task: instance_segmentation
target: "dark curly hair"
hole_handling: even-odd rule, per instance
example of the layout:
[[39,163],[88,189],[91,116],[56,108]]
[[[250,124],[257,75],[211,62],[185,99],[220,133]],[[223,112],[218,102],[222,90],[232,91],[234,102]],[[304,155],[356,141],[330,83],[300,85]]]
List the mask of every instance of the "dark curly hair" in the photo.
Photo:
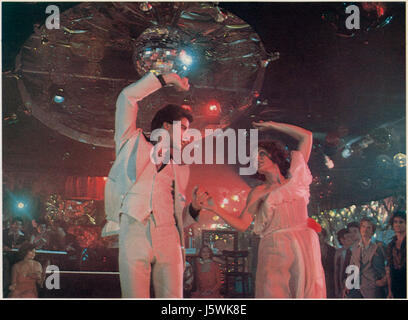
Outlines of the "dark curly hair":
[[156,129],[162,128],[164,122],[167,122],[173,125],[173,121],[178,121],[183,118],[187,118],[191,124],[193,122],[193,118],[192,114],[190,110],[183,106],[172,104],[168,104],[157,112],[151,122],[151,130],[152,132]]
[[405,222],[406,220],[406,212],[404,211],[398,211],[394,212],[389,221],[389,224],[392,228],[394,221],[394,220],[397,216],[398,217],[404,220]]
[[18,251],[18,258],[19,260],[23,260],[29,252],[36,248],[37,247],[33,244],[27,241],[23,243],[22,244]]
[[[258,142],[258,150],[261,148],[266,150],[269,154],[268,158],[278,166],[281,173],[285,178],[288,178],[289,170],[290,166],[289,153],[284,147],[281,142],[274,140],[264,140]],[[258,173],[258,178],[264,181],[264,176]]]

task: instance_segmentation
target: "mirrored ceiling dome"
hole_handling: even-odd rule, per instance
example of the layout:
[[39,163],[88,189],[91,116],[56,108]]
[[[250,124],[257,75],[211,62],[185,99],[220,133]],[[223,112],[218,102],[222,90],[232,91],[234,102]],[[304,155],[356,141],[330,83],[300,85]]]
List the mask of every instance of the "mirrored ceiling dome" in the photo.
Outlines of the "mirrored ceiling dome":
[[[191,127],[202,129],[209,127],[226,127],[238,117],[249,107],[262,86],[264,71],[268,63],[277,57],[266,53],[259,37],[246,22],[210,3],[180,3],[176,2],[158,3],[140,3],[82,3],[60,14],[60,29],[48,30],[45,25],[37,26],[34,33],[25,43],[16,59],[16,69],[18,76],[18,85],[25,107],[44,124],[64,135],[81,142],[104,147],[113,147],[115,104],[117,96],[124,87],[140,78],[145,73],[152,70],[160,72],[174,71],[190,79],[191,87],[190,92],[181,94],[170,88],[163,88],[141,101],[137,124],[147,132],[150,128],[150,122],[156,111],[168,103],[190,104],[196,117]],[[204,111],[207,105],[216,101],[220,110],[214,117]]]

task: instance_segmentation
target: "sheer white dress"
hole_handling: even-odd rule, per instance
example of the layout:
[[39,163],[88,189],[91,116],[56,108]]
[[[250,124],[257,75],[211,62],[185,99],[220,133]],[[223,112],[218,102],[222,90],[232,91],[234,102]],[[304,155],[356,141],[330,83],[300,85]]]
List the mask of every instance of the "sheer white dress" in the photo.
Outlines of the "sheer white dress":
[[292,150],[288,182],[269,193],[255,215],[254,224],[254,232],[260,235],[261,239],[258,252],[258,261],[256,277],[256,298],[326,298],[326,293],[324,271],[321,262],[320,246],[317,233],[307,226],[308,215],[307,210],[310,195],[309,186],[312,180],[312,176],[301,152]]

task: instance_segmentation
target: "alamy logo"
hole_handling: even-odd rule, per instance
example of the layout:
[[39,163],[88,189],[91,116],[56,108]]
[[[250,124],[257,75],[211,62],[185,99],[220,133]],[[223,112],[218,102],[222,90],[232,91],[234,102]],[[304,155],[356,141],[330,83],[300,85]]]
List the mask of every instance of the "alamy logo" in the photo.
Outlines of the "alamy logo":
[[60,275],[58,266],[54,265],[48,265],[46,269],[46,274],[52,273],[48,276],[47,277],[45,281],[45,285],[48,290],[59,289],[60,289]]
[[346,279],[345,285],[347,289],[351,290],[354,289],[360,289],[360,282],[359,267],[355,265],[348,265],[345,271],[348,275],[348,276]]
[[[213,152],[214,146],[214,139],[216,144],[216,164],[224,164],[225,156],[225,138],[228,138],[228,164],[236,164],[237,160],[242,165],[250,165],[239,170],[240,175],[251,175],[257,172],[258,135],[258,129],[249,129],[249,145],[250,153],[248,157],[247,152],[247,129],[238,129],[237,134],[236,131],[230,128],[224,131],[221,129],[205,129],[204,140],[200,131],[196,129],[187,129],[182,138],[181,131],[181,121],[173,121],[173,135],[171,140],[169,132],[164,129],[157,129],[152,132],[150,138],[151,141],[157,142],[151,151],[150,156],[151,161],[156,164],[164,163],[167,164],[170,160],[170,149],[172,146],[173,152],[172,151],[173,161],[177,164],[213,164],[214,156]],[[203,144],[203,140],[205,144],[204,151],[204,162],[202,157]],[[181,140],[190,142],[182,148],[183,144]]]
[[46,28],[50,30],[53,29],[60,29],[60,12],[58,6],[54,5],[50,5],[46,7],[46,11],[45,12],[52,15],[48,16],[45,22]]
[[352,15],[348,16],[345,22],[346,28],[350,30],[355,29],[360,29],[360,14],[359,7],[355,5],[350,5],[346,7],[345,12]]

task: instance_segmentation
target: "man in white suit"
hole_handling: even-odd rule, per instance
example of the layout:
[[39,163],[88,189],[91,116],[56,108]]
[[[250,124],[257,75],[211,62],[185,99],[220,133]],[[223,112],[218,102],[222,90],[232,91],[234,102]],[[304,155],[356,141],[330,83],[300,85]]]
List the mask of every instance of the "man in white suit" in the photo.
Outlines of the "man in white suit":
[[[115,143],[116,159],[109,173],[105,189],[105,207],[107,223],[104,228],[103,235],[119,234],[119,266],[122,296],[128,298],[149,298],[151,277],[156,298],[183,298],[184,243],[183,228],[195,222],[203,205],[208,199],[208,193],[195,187],[191,203],[186,205],[184,193],[189,178],[189,168],[185,165],[178,165],[172,159],[167,163],[157,163],[151,159],[153,144],[147,140],[141,129],[136,127],[136,121],[139,101],[164,86],[174,86],[176,90],[183,91],[189,90],[188,78],[180,78],[175,72],[158,76],[149,72],[141,79],[123,89],[117,98],[115,121]],[[152,131],[160,128],[168,131],[170,138],[170,154],[174,148],[181,148],[180,142],[184,133],[188,128],[193,119],[189,110],[177,105],[167,105],[154,116],[151,127]],[[179,121],[181,128],[173,138],[173,121]]]

